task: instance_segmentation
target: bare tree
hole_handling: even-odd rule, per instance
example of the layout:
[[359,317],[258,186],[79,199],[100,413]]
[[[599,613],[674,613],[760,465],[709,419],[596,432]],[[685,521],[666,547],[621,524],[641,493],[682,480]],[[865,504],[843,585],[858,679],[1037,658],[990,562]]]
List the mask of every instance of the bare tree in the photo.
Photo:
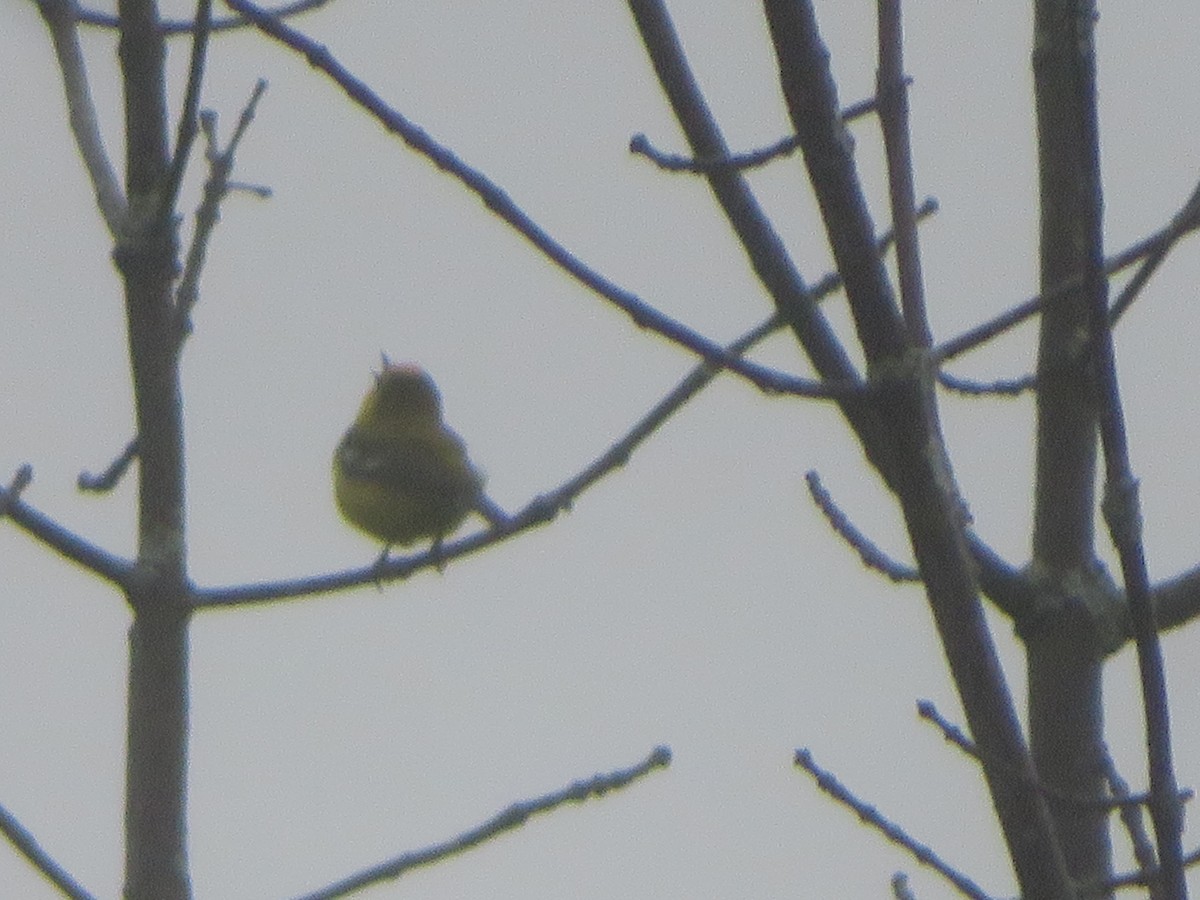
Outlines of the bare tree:
[[[236,16],[219,20],[204,0],[190,21],[165,23],[153,1],[120,0],[115,18],[80,10],[71,0],[37,0],[61,69],[73,132],[109,236],[124,298],[136,423],[129,444],[104,475],[80,479],[85,490],[110,490],[137,461],[138,540],[135,558],[124,559],[68,531],[22,498],[30,473],[24,468],[0,494],[0,510],[11,522],[118,588],[131,609],[125,814],[126,897],[165,899],[191,896],[186,834],[189,626],[196,615],[346,589],[446,565],[550,522],[616,467],[719,375],[743,379],[763,391],[834,404],[902,514],[916,567],[890,561],[811,473],[813,501],[868,565],[897,581],[920,581],[966,718],[968,738],[930,706],[921,711],[976,760],[986,781],[1022,898],[1110,897],[1117,887],[1137,883],[1162,900],[1186,897],[1180,789],[1176,777],[1159,633],[1190,621],[1200,603],[1197,569],[1155,586],[1148,577],[1111,330],[1177,242],[1200,223],[1198,193],[1159,232],[1114,256],[1104,253],[1093,5],[1085,1],[1036,0],[1032,43],[1040,182],[1039,295],[949,340],[935,341],[927,310],[917,224],[933,210],[915,196],[899,0],[878,2],[878,79],[874,97],[848,108],[840,100],[812,3],[801,0],[764,0],[764,15],[793,135],[760,152],[734,153],[711,112],[662,0],[629,0],[630,11],[657,78],[688,143],[686,155],[665,154],[639,135],[630,148],[663,167],[704,179],[774,309],[772,317],[727,346],[655,307],[576,257],[489,178],[430,136],[295,24],[294,17],[325,2],[301,2],[270,12],[244,0],[225,0]],[[198,587],[188,575],[180,369],[210,238],[224,197],[247,187],[231,180],[235,153],[250,126],[265,85],[259,84],[229,141],[221,147],[214,118],[199,111],[209,45],[223,31],[252,29],[298,55],[345,92],[349,102],[458,181],[534,249],[609,304],[698,357],[695,371],[596,461],[511,513],[492,509],[487,529],[423,553],[329,575],[225,588]],[[956,480],[940,419],[939,390],[981,394],[1036,394],[1037,456],[1030,563],[1006,563],[974,527]],[[747,173],[800,151],[837,272],[812,283],[803,276],[749,185]],[[524,802],[452,840],[386,861],[311,895],[335,897],[456,853],[525,822],[531,814],[618,788],[669,762],[669,751],[657,747],[642,762]],[[1132,795],[1107,758],[1101,682],[1105,661],[1130,642],[1136,647],[1146,721],[1148,792]],[[117,40],[124,104],[125,160],[115,167],[100,137],[77,36],[81,23],[108,30]],[[1026,379],[980,385],[952,377],[944,365],[1034,316],[1040,328],[1036,370]],[[987,896],[972,881],[864,803],[802,749],[795,759],[826,790],[969,896]],[[886,214],[870,208],[853,153],[850,122],[879,123],[886,150],[889,204]],[[1029,672],[1025,733],[983,611],[988,602],[1010,619],[1024,645]],[[181,249],[179,199],[198,136],[204,141],[210,174],[187,248]],[[753,361],[745,353],[770,334],[794,338],[817,376],[805,379]],[[0,821],[14,844],[69,896],[89,896],[12,817]],[[169,39],[192,47],[186,93],[178,111],[170,110],[164,59]],[[1140,871],[1117,877],[1109,835],[1118,812],[1135,845]],[[1121,563],[1119,584],[1101,566],[1093,524],[1098,504]],[[839,336],[819,302],[842,290],[853,320],[854,347]],[[1132,267],[1135,273],[1112,298],[1109,278]],[[884,256],[895,248],[897,278],[891,278]],[[1097,460],[1102,461],[1102,498],[1095,498]]]

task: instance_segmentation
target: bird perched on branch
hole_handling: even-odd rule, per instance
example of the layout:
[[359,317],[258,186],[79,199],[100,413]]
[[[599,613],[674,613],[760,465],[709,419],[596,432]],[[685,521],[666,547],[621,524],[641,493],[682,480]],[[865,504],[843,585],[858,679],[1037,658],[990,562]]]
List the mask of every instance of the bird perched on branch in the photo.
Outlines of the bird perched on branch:
[[349,523],[385,543],[377,565],[384,563],[393,544],[406,545],[430,538],[436,551],[444,537],[454,531],[471,511],[484,507],[483,478],[469,460],[462,439],[442,422],[440,393],[430,376],[419,367],[411,364],[393,365],[384,356],[383,367],[361,405],[357,417],[341,439],[333,458],[333,483],[338,510]]

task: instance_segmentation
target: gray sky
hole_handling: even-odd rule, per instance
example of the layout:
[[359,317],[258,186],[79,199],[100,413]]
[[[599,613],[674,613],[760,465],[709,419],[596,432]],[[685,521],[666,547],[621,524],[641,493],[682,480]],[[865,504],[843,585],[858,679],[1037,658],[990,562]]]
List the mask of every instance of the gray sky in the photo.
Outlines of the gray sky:
[[[198,615],[193,630],[190,838],[197,898],[284,898],[472,827],[511,803],[641,759],[658,743],[672,746],[675,763],[629,789],[542,817],[484,848],[363,895],[374,897],[885,897],[891,872],[904,868],[922,899],[950,893],[818,791],[790,762],[797,746],[998,896],[1015,891],[980,777],[913,713],[917,697],[962,718],[919,592],[865,573],[808,500],[802,476],[814,467],[843,508],[887,550],[906,556],[901,521],[839,419],[825,405],[766,397],[724,376],[556,523],[412,581],[263,608]],[[498,503],[514,509],[588,465],[694,364],[553,268],[453,181],[405,149],[300,59],[251,32],[216,39],[204,99],[227,135],[258,76],[271,83],[238,159],[237,177],[273,188],[270,202],[237,195],[224,204],[184,360],[191,574],[201,586],[295,577],[367,564],[378,550],[336,517],[328,460],[384,352],[428,368]],[[403,113],[503,186],[525,210],[593,267],[715,339],[729,340],[769,314],[769,305],[701,181],[658,172],[625,149],[637,131],[666,151],[684,149],[623,4],[341,2],[297,22]],[[74,492],[77,472],[103,467],[132,433],[121,301],[105,235],[68,133],[54,61],[32,2],[12,2],[0,38],[10,89],[0,93],[4,287],[0,291],[0,479],[26,460],[36,469],[27,500],[81,534],[125,555],[133,549],[133,480],[103,499]],[[0,528],[0,568],[6,585],[0,659],[0,799],[86,887],[107,898],[120,893],[126,614],[121,598],[6,525]],[[1031,294],[1035,282],[1036,198],[1027,4],[916,3],[906,11],[918,193],[937,195],[943,211],[921,231],[932,325],[943,339]],[[1108,248],[1115,251],[1164,223],[1190,192],[1198,168],[1194,4],[1105,5],[1099,26]],[[1153,576],[1163,577],[1195,563],[1196,475],[1194,248],[1186,244],[1165,266],[1117,336]],[[732,147],[749,150],[787,133],[759,6],[691,1],[670,4],[693,65]],[[1032,403],[947,399],[942,410],[957,473],[982,535],[1016,563],[1028,555]],[[829,258],[800,163],[792,158],[753,175],[752,184],[808,280],[824,275]],[[874,4],[824,2],[818,10],[846,104],[870,94],[874,77]],[[1194,633],[1166,641],[1181,784],[1195,785],[1200,751]],[[1128,653],[1109,671],[1111,742],[1131,783],[1142,784],[1140,716]],[[113,38],[89,31],[85,47],[110,152],[122,158]],[[957,374],[1009,378],[1031,366],[1032,328],[957,363]],[[879,143],[869,121],[856,126],[858,160],[884,226]],[[6,846],[0,869],[6,895],[54,896]],[[809,371],[792,342],[778,337],[755,357],[801,374]],[[1022,662],[1005,620],[995,628],[1016,697],[1023,694]],[[195,165],[182,208],[194,210],[202,171]],[[174,42],[171,65],[180,76],[187,45]],[[829,313],[849,339],[839,299]]]

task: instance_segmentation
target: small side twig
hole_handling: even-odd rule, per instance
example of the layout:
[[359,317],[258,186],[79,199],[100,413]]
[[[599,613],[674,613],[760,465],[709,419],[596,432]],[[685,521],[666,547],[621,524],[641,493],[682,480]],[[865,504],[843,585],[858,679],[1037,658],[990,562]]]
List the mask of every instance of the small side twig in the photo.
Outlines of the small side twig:
[[[1140,869],[1118,875],[1101,883],[1097,883],[1080,885],[1078,893],[1081,898],[1094,897],[1108,898],[1115,890],[1131,887],[1147,887],[1151,889],[1151,899],[1158,900],[1154,892],[1159,879],[1160,871],[1156,865],[1148,869]],[[1186,868],[1191,868],[1200,863],[1200,849],[1193,849],[1182,858],[1182,865]]]
[[[1144,872],[1156,870],[1158,863],[1157,854],[1147,830],[1140,803],[1122,805],[1120,809],[1120,818],[1130,839],[1131,844],[1139,869]],[[1116,768],[1115,763],[1110,754],[1104,753],[1105,777],[1114,796],[1123,799],[1129,798],[1131,794],[1129,787]]]
[[963,378],[939,370],[937,377],[939,384],[951,391],[969,396],[988,396],[1015,397],[1027,392],[1035,390],[1037,382],[1035,375],[1028,375],[1013,379],[984,382]]
[[[637,133],[630,139],[629,150],[631,154],[644,156],[660,169],[671,172],[687,172],[695,174],[708,174],[719,170],[736,171],[745,171],[763,166],[776,159],[786,157],[799,148],[799,138],[793,135],[782,139],[769,146],[723,158],[699,159],[677,154],[666,153],[655,148],[644,133]],[[843,121],[850,122],[864,116],[877,108],[876,98],[872,97],[857,102],[844,109],[842,115]],[[911,84],[911,78],[905,78],[905,84]]]
[[910,853],[919,863],[932,869],[942,876],[964,895],[975,900],[992,900],[991,896],[969,878],[941,859],[933,849],[909,836],[903,828],[887,819],[874,807],[857,798],[851,791],[840,783],[833,774],[817,766],[810,751],[802,748],[796,751],[794,762],[797,767],[802,769],[814,778],[819,788],[828,795],[855,813],[861,821],[876,829],[890,841]]
[[[1034,782],[1035,787],[1051,802],[1087,809],[1119,810],[1123,817],[1128,812],[1146,804],[1150,798],[1148,794],[1130,794],[1128,790],[1110,797],[1084,797],[1074,796],[1039,782]],[[976,745],[959,727],[942,716],[931,701],[921,699],[917,704],[918,716],[937,727],[945,740],[955,746],[978,763],[984,763]],[[1021,772],[1013,771],[1013,776],[1029,781]]]
[[[258,103],[268,87],[265,79],[259,79],[241,113],[237,124],[227,146],[223,150],[219,146],[216,134],[216,113],[211,111],[200,113],[200,124],[206,143],[206,155],[210,171],[204,187],[203,198],[195,214],[195,230],[186,258],[180,282],[176,292],[176,318],[181,342],[191,332],[190,315],[199,297],[199,279],[206,257],[208,243],[219,219],[219,207],[224,198],[234,187],[230,180],[236,152],[254,117]],[[255,192],[260,196],[270,196],[269,190],[261,188]]]
[[515,803],[491,819],[453,839],[416,851],[408,852],[307,895],[299,900],[330,900],[350,894],[364,887],[400,877],[410,870],[456,855],[524,824],[534,815],[546,812],[570,802],[579,803],[624,787],[657,769],[669,766],[672,752],[665,746],[659,746],[643,761],[631,767],[577,781],[560,790],[529,800]]
[[902,872],[897,872],[892,876],[891,883],[892,895],[895,900],[916,900],[916,896],[909,887],[908,878],[906,874]]
[[906,332],[912,345],[928,348],[933,342],[925,306],[924,289],[915,214],[915,194],[909,116],[907,84],[903,74],[903,40],[900,0],[877,0],[878,64],[876,93],[887,162],[890,207],[897,236],[897,266],[900,297]]
[[881,573],[896,583],[921,582],[921,576],[917,569],[894,560],[881,550],[855,526],[837,505],[823,485],[817,472],[811,469],[805,476],[810,495],[835,532],[858,553],[864,565]]
[[981,762],[978,750],[973,741],[956,725],[941,715],[932,701],[926,700],[918,700],[917,705],[918,716],[936,726],[940,731],[944,739],[949,743],[957,747],[965,754],[977,762]]
[[[939,363],[956,357],[994,338],[1016,326],[1041,310],[1043,306],[1079,289],[1083,282],[1082,274],[1065,281],[1042,295],[1033,297],[937,346],[933,353]],[[1200,183],[1189,199],[1168,225],[1106,260],[1103,269],[1106,276],[1111,276],[1142,260],[1167,251],[1183,237],[1200,227]],[[1132,298],[1125,300],[1125,291],[1110,308],[1110,319],[1113,323],[1122,315]]]
[[212,20],[212,0],[197,0],[188,78],[178,124],[176,141],[165,187],[161,194],[159,202],[159,215],[164,221],[172,219],[198,127],[197,120],[201,87],[203,80]]
[[[135,570],[132,563],[86,540],[34,508],[7,487],[0,487],[0,505],[9,520],[50,548],[115,584],[123,587],[128,584]],[[19,479],[13,482],[19,487],[23,487]]]
[[1139,295],[1142,289],[1177,242],[1190,231],[1200,227],[1200,184],[1197,184],[1189,198],[1161,234],[1161,238],[1142,261],[1139,267],[1130,280],[1122,289],[1117,299],[1113,302],[1111,310],[1111,322],[1115,324],[1128,309]]
[[110,160],[101,136],[84,60],[79,41],[74,6],[69,0],[38,0],[38,7],[50,33],[62,78],[67,103],[70,128],[91,181],[101,215],[111,236],[118,237],[123,229],[127,211],[127,205],[120,179]]
[[105,470],[98,475],[85,470],[77,476],[77,486],[80,491],[98,493],[111,491],[124,475],[133,461],[137,457],[139,450],[138,440],[135,438],[130,440],[122,451],[109,465]]
[[31,464],[25,463],[18,468],[10,482],[6,491],[0,495],[0,519],[7,515],[11,506],[19,499],[21,494],[32,481],[33,473]]
[[72,900],[95,900],[94,896],[85,889],[41,847],[31,833],[4,807],[0,805],[0,830],[16,850],[29,861],[34,868],[54,884],[64,895]]

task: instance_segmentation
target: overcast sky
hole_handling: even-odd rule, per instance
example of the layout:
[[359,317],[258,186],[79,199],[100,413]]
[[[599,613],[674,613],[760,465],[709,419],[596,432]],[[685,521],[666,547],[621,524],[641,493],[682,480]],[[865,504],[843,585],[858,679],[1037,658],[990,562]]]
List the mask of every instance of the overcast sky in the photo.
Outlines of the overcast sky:
[[[839,418],[824,404],[765,396],[724,376],[553,524],[411,581],[248,610],[200,614],[193,623],[190,833],[195,896],[235,900],[294,896],[399,853],[453,837],[513,803],[643,759],[659,743],[673,748],[672,766],[603,799],[561,809],[464,856],[364,894],[371,897],[887,897],[892,872],[905,869],[922,900],[950,891],[820,793],[790,762],[798,746],[996,895],[1016,891],[980,777],[913,713],[919,697],[962,720],[920,592],[866,573],[806,497],[804,472],[815,468],[842,507],[886,550],[907,559],[900,518]],[[234,195],[224,203],[184,359],[190,573],[204,587],[295,577],[364,565],[379,549],[338,519],[329,487],[329,458],[384,352],[427,367],[497,502],[513,510],[587,466],[695,363],[556,270],[452,180],[406,149],[294,54],[246,31],[214,39],[204,97],[226,137],[258,77],[271,83],[237,161],[237,178],[272,188],[270,201]],[[491,178],[585,262],[714,339],[730,340],[768,316],[770,306],[701,180],[662,173],[626,151],[638,131],[664,150],[685,149],[623,3],[339,1],[297,22],[398,109]],[[35,467],[28,502],[118,554],[133,552],[134,479],[104,498],[74,492],[78,471],[103,467],[132,434],[121,292],[107,240],[69,134],[54,60],[33,2],[9,0],[0,37],[7,87],[1,94],[0,480],[26,460]],[[90,891],[111,898],[120,892],[127,611],[120,596],[0,522],[0,799]],[[937,196],[943,210],[921,232],[932,327],[944,339],[1034,292],[1037,224],[1028,4],[920,2],[905,10],[918,194]],[[1189,2],[1102,5],[1099,33],[1108,249],[1114,252],[1167,222],[1197,177],[1200,12]],[[1122,324],[1117,347],[1154,578],[1196,563],[1195,249],[1185,243]],[[754,149],[788,133],[760,6],[690,0],[669,4],[692,63],[732,147]],[[1028,558],[1033,403],[947,398],[942,411],[957,474],[981,535],[1015,564]],[[789,158],[753,175],[750,181],[808,281],[825,274],[829,256],[800,162]],[[844,104],[871,94],[874,78],[873,3],[817,4]],[[1194,629],[1166,641],[1180,782],[1193,787],[1200,775],[1200,699]],[[1135,789],[1144,784],[1137,692],[1128,651],[1109,667],[1111,745]],[[121,164],[120,100],[113,35],[91,30],[84,44],[109,150]],[[1030,370],[1034,331],[1028,328],[954,365],[955,373],[997,379]],[[875,126],[857,124],[857,157],[881,228],[887,223]],[[55,896],[8,847],[0,849],[0,894],[33,898]],[[775,338],[755,357],[801,375],[810,371],[790,338]],[[1018,701],[1024,688],[1021,654],[1001,618],[995,630]],[[176,108],[188,45],[171,43]],[[203,173],[197,160],[181,208],[193,211]],[[829,315],[849,339],[844,303],[835,298]]]

